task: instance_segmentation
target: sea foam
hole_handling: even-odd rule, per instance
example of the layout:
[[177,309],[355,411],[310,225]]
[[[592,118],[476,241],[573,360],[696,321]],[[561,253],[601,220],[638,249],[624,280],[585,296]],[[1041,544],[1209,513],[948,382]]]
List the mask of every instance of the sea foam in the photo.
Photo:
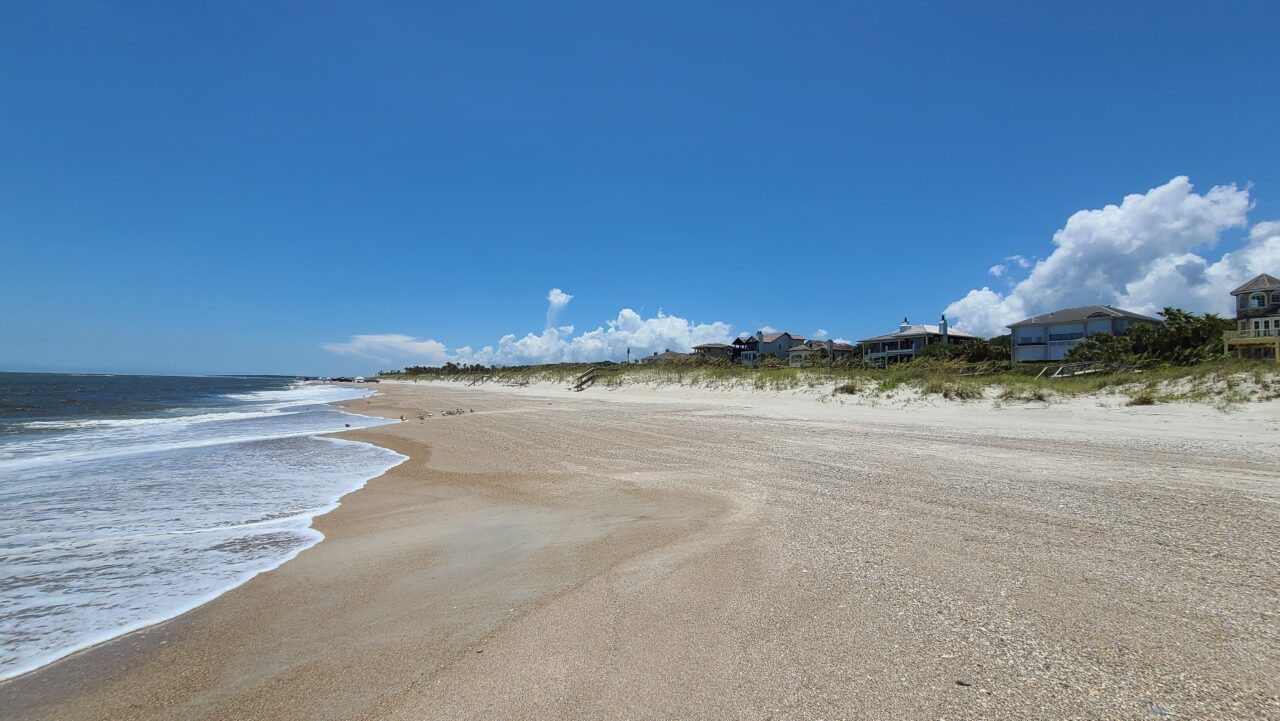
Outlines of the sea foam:
[[335,507],[339,498],[404,460],[404,456],[369,444],[318,437],[322,433],[381,424],[387,421],[347,413],[326,403],[369,395],[367,391],[331,386],[302,386],[230,395],[228,407],[181,409],[160,417],[46,421],[65,424],[21,427],[5,438],[0,456],[0,679],[28,672],[77,650],[185,612],[292,558],[321,539],[310,521]]

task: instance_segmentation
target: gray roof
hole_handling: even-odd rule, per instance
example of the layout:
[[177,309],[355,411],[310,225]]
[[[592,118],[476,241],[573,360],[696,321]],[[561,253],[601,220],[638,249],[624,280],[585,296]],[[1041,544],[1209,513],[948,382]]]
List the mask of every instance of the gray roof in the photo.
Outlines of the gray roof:
[[[826,340],[810,340],[790,348],[788,352],[816,351],[826,348]],[[852,344],[836,342],[832,346],[833,351],[851,351],[856,350]]]
[[688,358],[692,355],[691,354],[675,352],[673,351],[666,351],[662,353],[658,353],[645,357],[640,358],[642,362],[651,362],[657,360],[674,360]]
[[[894,340],[932,335],[942,335],[940,325],[926,324],[912,324],[909,328],[892,333],[859,340],[860,343]],[[965,340],[981,340],[981,337],[956,329],[948,328],[948,336]]]
[[721,343],[707,343],[693,346],[694,349],[704,348],[707,349],[713,349],[726,348],[731,347],[727,344]]
[[1081,307],[1062,309],[1039,315],[1010,324],[1006,326],[1011,328],[1029,325],[1037,325],[1079,322],[1098,317],[1125,318],[1133,320],[1159,323],[1159,319],[1125,310],[1102,305],[1090,305]]
[[791,334],[786,332],[776,332],[774,333],[763,334],[763,342],[769,343],[774,342],[783,336],[789,336],[792,340],[801,341],[805,340],[803,336]]
[[1280,278],[1264,273],[1257,276],[1238,288],[1232,291],[1233,295],[1251,291],[1262,290],[1268,290],[1280,288]]

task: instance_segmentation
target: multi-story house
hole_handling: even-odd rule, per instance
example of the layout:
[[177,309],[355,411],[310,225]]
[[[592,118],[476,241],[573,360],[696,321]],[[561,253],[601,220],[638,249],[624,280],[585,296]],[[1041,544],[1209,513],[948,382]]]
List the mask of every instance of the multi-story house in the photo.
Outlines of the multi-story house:
[[937,343],[955,344],[982,339],[969,333],[949,328],[944,314],[938,324],[911,324],[905,317],[896,332],[859,340],[863,359],[868,362],[884,365],[912,359],[924,350],[926,346]]
[[1238,356],[1280,361],[1280,278],[1263,273],[1231,292],[1236,300],[1236,330],[1224,332],[1224,350],[1228,353],[1235,351]]
[[772,355],[784,363],[788,362],[788,354],[790,349],[804,341],[805,337],[782,332],[766,333],[758,330],[754,336],[738,339],[733,344],[742,346],[739,356],[742,364],[755,365],[766,355]]
[[1026,362],[1062,361],[1071,348],[1087,337],[1101,333],[1121,335],[1128,331],[1133,325],[1141,323],[1161,323],[1158,319],[1129,311],[1101,305],[1094,305],[1057,310],[1010,324],[1012,357],[1013,363]]

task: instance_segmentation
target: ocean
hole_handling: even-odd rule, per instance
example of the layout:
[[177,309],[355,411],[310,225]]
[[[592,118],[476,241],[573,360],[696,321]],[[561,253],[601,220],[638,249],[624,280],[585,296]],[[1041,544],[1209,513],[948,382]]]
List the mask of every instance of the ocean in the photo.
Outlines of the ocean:
[[348,413],[330,404],[371,395],[373,391],[269,377],[170,377],[0,373],[0,680],[27,672],[80,649],[180,614],[284,562],[323,538],[309,523],[336,506],[339,498],[404,460],[401,454],[367,444],[321,437],[322,433],[384,424],[388,421]]

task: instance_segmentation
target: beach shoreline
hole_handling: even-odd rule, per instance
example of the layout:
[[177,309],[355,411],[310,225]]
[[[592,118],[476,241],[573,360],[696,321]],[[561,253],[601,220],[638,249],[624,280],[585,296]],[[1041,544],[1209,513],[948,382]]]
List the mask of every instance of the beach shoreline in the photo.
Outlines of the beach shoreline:
[[409,456],[312,522],[325,539],[292,560],[184,615],[88,649],[0,685],[0,702],[12,718],[286,718],[673,717],[1016,715],[1026,718],[1146,712],[1154,705],[1176,717],[1264,717],[1277,709],[1275,621],[1255,622],[1276,594],[1262,582],[1277,546],[1277,403],[1259,404],[1228,415],[1203,407],[1124,409],[1081,402],[991,410],[953,402],[870,408],[811,394],[699,393],[687,389],[568,392],[559,388],[465,388],[443,383],[383,383],[378,397],[342,403],[351,412],[408,421],[338,434]]

